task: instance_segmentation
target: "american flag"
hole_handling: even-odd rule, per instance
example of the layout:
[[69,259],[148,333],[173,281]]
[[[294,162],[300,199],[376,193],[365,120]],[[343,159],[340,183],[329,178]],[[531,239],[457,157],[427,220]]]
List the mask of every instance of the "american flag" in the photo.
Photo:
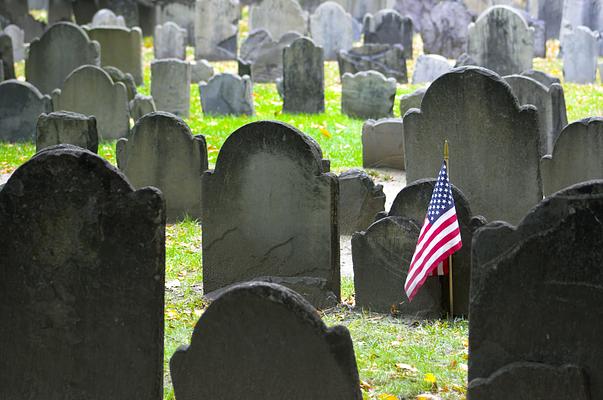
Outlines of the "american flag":
[[447,165],[444,160],[429,204],[425,221],[420,233],[416,249],[411,262],[405,285],[405,292],[411,302],[428,276],[444,273],[448,257],[457,251],[462,247],[461,236],[451,187],[447,173]]

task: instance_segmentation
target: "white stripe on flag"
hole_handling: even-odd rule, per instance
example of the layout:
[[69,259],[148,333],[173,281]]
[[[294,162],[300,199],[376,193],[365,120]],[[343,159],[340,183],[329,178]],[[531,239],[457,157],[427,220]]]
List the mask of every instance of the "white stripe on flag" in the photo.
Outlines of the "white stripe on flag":
[[[419,254],[426,242],[429,242],[429,238],[438,227],[444,223],[452,216],[456,215],[455,207],[453,207],[445,213],[440,216],[436,221],[434,225],[429,225],[429,221],[427,218],[419,236],[420,240],[416,247],[415,252],[411,261],[411,266],[414,264],[416,255]],[[422,238],[423,231],[427,226],[428,230]]]
[[[411,262],[411,270],[416,270],[414,269],[421,268],[425,264],[424,259],[437,244],[447,235],[455,230],[458,230],[459,226],[458,224],[458,220],[456,220],[440,232],[433,238],[428,241],[428,245],[425,249],[421,255],[418,260]],[[443,221],[442,224],[436,224],[432,229],[431,227],[429,233],[431,237],[431,234],[441,225],[447,221]],[[426,240],[422,240],[422,244],[424,244]],[[419,267],[415,267],[415,263],[419,265]],[[454,213],[451,218],[455,216]],[[410,277],[410,270],[409,275]]]

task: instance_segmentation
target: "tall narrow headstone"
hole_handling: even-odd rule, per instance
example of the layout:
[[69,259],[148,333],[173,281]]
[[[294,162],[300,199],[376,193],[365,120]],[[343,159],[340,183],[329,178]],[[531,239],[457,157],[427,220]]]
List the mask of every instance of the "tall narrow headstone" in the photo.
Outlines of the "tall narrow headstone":
[[0,30],[0,66],[3,70],[4,79],[16,79],[14,64],[14,53],[11,36],[7,34]]
[[25,59],[24,31],[19,27],[15,25],[11,24],[4,28],[4,32],[11,37],[13,50],[13,58],[15,62],[19,62]]
[[378,12],[374,15],[368,13],[364,18],[363,26],[364,36],[364,43],[374,43],[396,45],[401,44],[404,48],[404,56],[408,59],[413,59],[413,49],[412,45],[413,35],[413,25],[411,17],[400,15],[397,11],[390,9],[385,9]]
[[354,74],[345,73],[342,78],[342,113],[357,118],[369,119],[370,118],[382,118],[392,116],[397,84],[394,78],[387,78],[381,73],[374,71],[365,71]]
[[111,28],[101,27],[91,29],[88,32],[91,39],[99,42],[101,47],[101,64],[104,66],[110,65],[118,68],[123,72],[132,74],[134,78],[136,85],[143,85],[142,44],[142,33],[139,27],[130,28]]
[[303,37],[294,41],[291,45],[285,48],[283,52],[283,92],[284,96],[283,111],[291,113],[319,113],[324,112],[324,62],[323,49],[315,45],[311,39]]
[[306,35],[308,15],[300,6],[296,0],[262,0],[261,3],[252,5],[249,12],[249,25],[250,31],[261,29],[266,30],[275,40],[279,40],[282,36],[289,32],[296,32],[301,35]]
[[539,0],[539,6],[538,19],[545,21],[545,39],[559,39],[563,8],[565,0]]
[[188,62],[176,59],[167,59],[163,60],[156,60],[151,63],[151,91],[157,110],[169,112],[174,114],[182,118],[188,118],[190,107],[190,98],[191,68]]
[[41,114],[52,111],[52,104],[50,96],[42,94],[36,87],[29,83],[12,79],[0,82],[0,140],[12,142],[15,141],[30,141],[34,140],[37,120]]
[[253,86],[251,81],[247,75],[242,77],[232,74],[219,74],[214,76],[207,82],[199,82],[200,99],[203,113],[210,115],[254,115],[253,90]]
[[593,32],[585,26],[578,26],[564,36],[563,59],[563,70],[565,81],[582,84],[594,83],[596,79],[597,62],[599,50],[598,45],[599,35]]
[[325,60],[336,60],[338,52],[342,50],[348,50],[352,48],[354,40],[354,21],[351,15],[346,12],[340,5],[332,1],[328,1],[321,4],[310,17],[310,33],[312,38],[316,43],[324,48],[325,56]]
[[41,114],[37,121],[35,142],[37,152],[45,148],[61,144],[69,144],[86,149],[94,153],[98,153],[98,136],[95,116],[87,116],[77,113],[60,111],[46,114]]
[[186,60],[187,31],[173,22],[166,22],[165,24],[156,26],[154,32],[154,53],[155,59],[178,58],[176,59]]
[[195,56],[197,59],[218,60],[232,60],[237,58],[237,52],[238,24],[240,16],[240,6],[238,0],[196,0],[195,47]]

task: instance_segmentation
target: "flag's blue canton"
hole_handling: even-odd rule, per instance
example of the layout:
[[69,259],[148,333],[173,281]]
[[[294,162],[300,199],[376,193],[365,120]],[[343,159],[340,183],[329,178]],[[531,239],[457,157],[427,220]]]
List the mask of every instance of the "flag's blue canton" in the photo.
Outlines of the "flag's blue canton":
[[452,194],[452,190],[448,179],[446,162],[443,162],[429,205],[427,215],[430,223],[432,224],[443,214],[455,206]]

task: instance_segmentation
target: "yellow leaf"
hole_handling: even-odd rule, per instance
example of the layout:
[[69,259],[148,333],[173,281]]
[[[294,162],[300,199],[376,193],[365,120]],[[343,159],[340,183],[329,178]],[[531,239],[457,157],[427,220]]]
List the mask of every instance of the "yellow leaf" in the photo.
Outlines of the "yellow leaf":
[[363,380],[361,380],[360,383],[361,388],[368,391],[372,389],[371,385],[367,382]]
[[429,383],[434,384],[436,383],[437,379],[435,375],[431,373],[426,373],[424,377],[424,381]]
[[378,394],[378,399],[381,400],[399,400],[398,397],[395,396],[390,394],[380,394],[379,396]]
[[453,361],[452,359],[449,365],[449,368],[455,368],[457,365],[458,364],[456,360],[453,359]]
[[320,127],[320,131],[325,137],[330,138],[332,137],[331,133],[324,127]]

